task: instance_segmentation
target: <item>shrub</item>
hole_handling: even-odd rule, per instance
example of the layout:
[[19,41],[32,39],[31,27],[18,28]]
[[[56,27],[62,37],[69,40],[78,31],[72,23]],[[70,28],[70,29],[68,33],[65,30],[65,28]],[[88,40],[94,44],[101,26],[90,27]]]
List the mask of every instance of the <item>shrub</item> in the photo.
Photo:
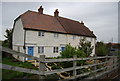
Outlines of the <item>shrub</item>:
[[96,47],[96,52],[97,56],[103,56],[108,55],[109,50],[108,49],[106,45],[102,42],[97,42]]
[[71,46],[72,45],[66,45],[65,50],[60,53],[61,54],[61,58],[73,58],[74,54],[75,55],[78,57],[86,57],[86,54],[81,50]]
[[70,45],[66,45],[65,50],[60,53],[61,54],[61,58],[72,58],[73,56],[73,54],[74,56],[76,52],[76,48],[75,48]]

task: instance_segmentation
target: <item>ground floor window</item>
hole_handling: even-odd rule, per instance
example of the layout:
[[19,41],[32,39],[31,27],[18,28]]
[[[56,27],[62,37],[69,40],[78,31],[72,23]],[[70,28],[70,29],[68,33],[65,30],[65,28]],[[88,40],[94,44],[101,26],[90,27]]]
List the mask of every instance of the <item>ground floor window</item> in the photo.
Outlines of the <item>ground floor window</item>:
[[59,47],[53,47],[53,53],[58,53],[59,49]]
[[61,47],[61,51],[64,51],[65,49],[65,47]]
[[39,46],[38,49],[38,53],[44,53],[44,47],[43,46]]

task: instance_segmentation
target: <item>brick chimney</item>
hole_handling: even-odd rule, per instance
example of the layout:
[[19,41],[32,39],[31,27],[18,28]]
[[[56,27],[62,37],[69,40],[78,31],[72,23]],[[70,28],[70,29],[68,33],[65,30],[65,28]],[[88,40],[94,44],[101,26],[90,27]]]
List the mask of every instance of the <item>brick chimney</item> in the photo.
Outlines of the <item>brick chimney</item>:
[[59,12],[57,8],[54,13],[54,16],[57,17],[59,16]]
[[84,22],[82,20],[81,23],[82,24],[84,25]]
[[41,5],[39,9],[38,8],[38,13],[41,14],[43,14],[43,9]]

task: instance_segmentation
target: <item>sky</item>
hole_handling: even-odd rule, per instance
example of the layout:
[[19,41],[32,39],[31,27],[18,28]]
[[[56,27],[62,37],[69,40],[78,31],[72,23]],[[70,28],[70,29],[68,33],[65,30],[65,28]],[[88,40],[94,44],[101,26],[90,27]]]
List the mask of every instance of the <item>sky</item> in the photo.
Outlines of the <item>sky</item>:
[[5,30],[8,28],[12,28],[13,26],[14,21],[18,16],[22,14],[28,10],[36,11],[37,13],[37,9],[42,5],[44,9],[44,12],[42,13],[46,14],[53,15],[56,8],[57,9],[59,10],[59,14],[60,16],[75,20],[80,22],[83,21],[84,21],[85,25],[92,31],[94,32],[94,33],[97,37],[97,41],[110,42],[118,42],[118,2],[2,2],[2,5],[0,2],[0,9],[2,9],[2,10],[0,14],[0,20],[2,16],[2,21],[2,25],[0,25],[2,27],[0,31],[2,33],[0,37],[0,40],[4,40],[5,38],[3,36],[5,34]]

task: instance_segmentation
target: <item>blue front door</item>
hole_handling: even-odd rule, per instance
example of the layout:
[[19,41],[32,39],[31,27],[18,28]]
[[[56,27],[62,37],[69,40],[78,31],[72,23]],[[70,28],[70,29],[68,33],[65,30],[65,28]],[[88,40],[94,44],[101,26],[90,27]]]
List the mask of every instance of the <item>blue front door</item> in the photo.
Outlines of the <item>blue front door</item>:
[[[33,56],[34,50],[34,48],[32,47],[28,47],[28,55]],[[27,60],[33,60],[31,59],[27,58],[29,59]]]

